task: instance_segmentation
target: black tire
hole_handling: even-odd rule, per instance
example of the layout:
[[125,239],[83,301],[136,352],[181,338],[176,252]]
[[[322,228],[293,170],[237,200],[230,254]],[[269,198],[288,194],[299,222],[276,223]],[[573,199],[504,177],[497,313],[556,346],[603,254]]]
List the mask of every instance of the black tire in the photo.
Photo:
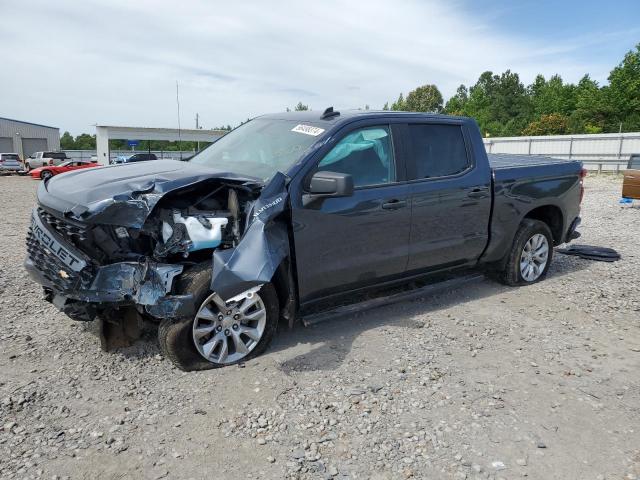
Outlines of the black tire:
[[50,171],[46,170],[43,170],[40,175],[41,180],[45,181],[46,180],[52,177],[53,175]]
[[28,172],[30,172],[32,168],[31,169],[31,165],[28,161],[25,166],[25,170]]
[[[277,293],[271,282],[262,286],[259,293],[265,305],[267,313],[266,325],[262,336],[255,348],[240,361],[223,365],[210,362],[200,355],[194,344],[192,333],[194,318],[190,317],[162,320],[158,329],[158,340],[162,354],[173,362],[180,370],[187,371],[203,370],[222,367],[245,362],[263,353],[268,347],[276,332],[279,315],[279,307]],[[211,293],[210,287],[212,262],[205,262],[192,268],[180,277],[175,288],[176,294],[185,294],[190,293],[194,295],[196,309],[200,306]]]
[[[553,236],[547,224],[538,220],[528,219],[524,219],[520,225],[514,237],[513,243],[506,262],[504,269],[497,271],[493,277],[501,283],[511,286],[516,286],[529,285],[542,280],[546,277],[547,273],[552,261],[553,255]],[[541,234],[545,236],[549,245],[548,259],[541,275],[532,281],[525,280],[522,275],[519,267],[522,253],[526,242],[537,234]]]

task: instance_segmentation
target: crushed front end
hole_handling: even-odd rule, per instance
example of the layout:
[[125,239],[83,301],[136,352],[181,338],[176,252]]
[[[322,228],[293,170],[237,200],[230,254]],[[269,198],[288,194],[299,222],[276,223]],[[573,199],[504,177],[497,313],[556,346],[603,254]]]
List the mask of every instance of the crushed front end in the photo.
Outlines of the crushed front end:
[[[31,277],[43,287],[45,298],[70,317],[77,320],[92,320],[103,314],[134,309],[140,315],[160,319],[193,315],[196,309],[192,296],[172,294],[177,277],[191,267],[204,261],[211,262],[214,250],[234,249],[240,241],[249,217],[248,212],[259,196],[262,185],[250,179],[236,178],[229,175],[216,175],[176,162],[143,162],[152,165],[138,167],[120,166],[63,175],[42,183],[38,191],[38,206],[33,210],[27,238],[27,255],[25,266]],[[170,167],[166,172],[158,171],[158,166]],[[152,167],[149,171],[133,171]]]
[[192,311],[193,307],[188,298],[177,298],[170,294],[174,278],[183,271],[184,265],[157,262],[152,258],[141,255],[136,259],[104,264],[85,252],[102,251],[101,258],[107,255],[96,243],[96,236],[108,244],[104,237],[106,228],[101,226],[92,227],[65,219],[59,212],[51,213],[40,206],[32,211],[31,224],[27,236],[27,255],[25,266],[31,277],[43,286],[46,300],[51,302],[70,317],[77,320],[93,320],[102,309],[133,305],[144,307],[154,316],[162,317],[177,316]]

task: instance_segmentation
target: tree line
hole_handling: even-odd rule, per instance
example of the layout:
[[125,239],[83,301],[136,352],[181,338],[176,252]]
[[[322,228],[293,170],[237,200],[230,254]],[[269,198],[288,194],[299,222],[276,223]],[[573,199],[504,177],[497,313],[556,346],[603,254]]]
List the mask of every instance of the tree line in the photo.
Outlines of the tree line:
[[[199,146],[200,150],[211,144],[208,142],[180,141],[165,141],[146,140],[139,141],[135,148],[136,151],[197,151]],[[74,138],[69,132],[65,131],[60,139],[60,146],[61,150],[96,150],[96,134],[92,135],[85,133],[79,135]],[[112,150],[131,150],[126,140],[110,139],[108,147]],[[228,125],[215,129],[229,131],[233,128]]]
[[473,86],[460,85],[455,94],[445,103],[437,86],[432,84],[423,85],[410,92],[404,97],[402,93],[390,106],[388,102],[384,105],[383,110],[418,111],[468,116],[476,119],[484,135],[493,136],[542,135],[640,131],[640,43],[608,74],[608,85],[601,86],[587,74],[577,84],[567,83],[557,74],[547,79],[539,74],[531,84],[525,87],[518,74],[509,70],[499,74],[488,71],[484,72]]
[[[427,84],[416,88],[405,96],[401,93],[395,102],[383,105],[383,110],[430,112],[475,117],[484,136],[507,136],[600,133],[640,131],[640,43],[634,49],[628,52],[620,63],[610,71],[607,85],[600,85],[586,73],[577,84],[565,83],[558,73],[547,79],[539,74],[530,85],[525,86],[517,73],[508,70],[500,74],[487,71],[481,74],[473,86],[460,85],[455,94],[445,102],[437,85]],[[60,140],[62,150],[94,150],[96,146],[96,136],[84,133],[75,137],[65,131]],[[197,142],[141,141],[135,150],[196,151]],[[126,140],[110,140],[110,149],[129,150]],[[309,106],[300,102],[292,110],[297,111],[312,110]],[[233,128],[228,124],[216,129],[229,131]],[[200,150],[208,144],[200,142]]]

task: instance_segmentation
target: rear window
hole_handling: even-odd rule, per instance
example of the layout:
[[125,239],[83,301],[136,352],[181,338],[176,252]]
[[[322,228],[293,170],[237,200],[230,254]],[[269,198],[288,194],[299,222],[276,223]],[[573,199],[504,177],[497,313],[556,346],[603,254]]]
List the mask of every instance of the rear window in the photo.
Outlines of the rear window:
[[16,154],[2,154],[1,157],[4,160],[14,160],[19,161],[19,156]]
[[443,177],[457,174],[462,172],[468,168],[470,164],[468,159],[462,130],[459,125],[414,124],[409,124],[410,145],[409,150],[410,165],[413,170],[412,179],[421,179]]
[[633,155],[635,156],[631,156],[628,165],[628,169],[633,169],[640,170],[640,155]]

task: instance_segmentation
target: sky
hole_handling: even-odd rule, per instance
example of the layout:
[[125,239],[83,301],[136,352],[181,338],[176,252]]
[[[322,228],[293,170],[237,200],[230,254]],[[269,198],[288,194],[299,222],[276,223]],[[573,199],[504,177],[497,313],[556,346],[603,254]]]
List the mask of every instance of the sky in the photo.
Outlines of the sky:
[[507,69],[518,72],[526,85],[539,73],[548,76],[558,73],[567,81],[576,82],[587,73],[603,85],[611,69],[640,41],[640,1],[589,1],[423,0],[309,1],[121,0],[0,0],[0,116],[55,126],[74,134],[95,133],[94,124],[177,128],[176,81],[180,91],[180,119],[182,128],[194,128],[196,112],[204,129],[236,124],[256,115],[292,108],[300,101],[319,111],[331,105],[337,109],[378,108],[422,84],[435,83],[447,100],[460,84],[472,85],[483,71],[501,72]]

